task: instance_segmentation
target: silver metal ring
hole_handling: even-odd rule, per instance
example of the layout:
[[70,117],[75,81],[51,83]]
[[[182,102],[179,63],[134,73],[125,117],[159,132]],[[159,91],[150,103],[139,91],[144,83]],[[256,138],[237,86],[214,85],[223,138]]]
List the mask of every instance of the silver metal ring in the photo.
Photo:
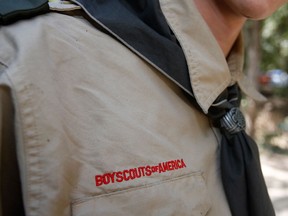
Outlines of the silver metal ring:
[[233,107],[224,115],[220,121],[221,127],[225,128],[230,134],[234,134],[243,130],[245,130],[246,124],[244,116],[238,107]]

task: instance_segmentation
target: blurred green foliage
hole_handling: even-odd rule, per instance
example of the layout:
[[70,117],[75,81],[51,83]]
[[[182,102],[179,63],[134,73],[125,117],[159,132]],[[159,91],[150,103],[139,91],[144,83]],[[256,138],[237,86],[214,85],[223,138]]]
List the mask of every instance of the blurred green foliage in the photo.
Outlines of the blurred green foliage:
[[281,69],[288,72],[288,4],[283,5],[278,11],[268,18],[261,23],[261,41],[260,39],[261,47],[261,70],[265,72],[265,71],[273,69]]
[[278,97],[287,98],[288,92],[288,87],[281,87],[283,88],[277,87],[279,88],[273,88],[272,90],[272,94],[278,96]]

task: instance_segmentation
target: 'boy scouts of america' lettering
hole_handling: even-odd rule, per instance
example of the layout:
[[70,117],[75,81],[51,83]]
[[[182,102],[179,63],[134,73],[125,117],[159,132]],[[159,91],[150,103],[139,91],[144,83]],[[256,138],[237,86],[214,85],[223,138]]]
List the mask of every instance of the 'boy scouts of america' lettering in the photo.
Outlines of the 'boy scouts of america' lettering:
[[120,183],[124,181],[128,181],[132,180],[146,176],[150,176],[154,174],[155,173],[159,173],[181,169],[186,168],[186,165],[183,159],[178,159],[160,163],[158,165],[150,166],[150,165],[133,168],[126,170],[108,173],[106,173],[102,175],[96,175],[95,178],[96,186],[106,185],[117,182]]

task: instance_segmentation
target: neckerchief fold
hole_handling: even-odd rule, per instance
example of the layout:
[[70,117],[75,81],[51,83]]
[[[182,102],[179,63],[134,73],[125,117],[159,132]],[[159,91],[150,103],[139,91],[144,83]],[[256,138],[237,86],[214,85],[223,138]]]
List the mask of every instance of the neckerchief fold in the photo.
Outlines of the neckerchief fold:
[[220,156],[221,166],[221,173],[222,181],[231,212],[233,216],[274,216],[275,214],[267,189],[261,169],[258,147],[251,137],[248,136],[245,131],[245,122],[244,117],[239,108],[241,98],[239,88],[237,84],[233,85],[234,86],[229,87],[217,98],[208,111],[208,117],[211,119],[215,126],[219,128],[222,136]]

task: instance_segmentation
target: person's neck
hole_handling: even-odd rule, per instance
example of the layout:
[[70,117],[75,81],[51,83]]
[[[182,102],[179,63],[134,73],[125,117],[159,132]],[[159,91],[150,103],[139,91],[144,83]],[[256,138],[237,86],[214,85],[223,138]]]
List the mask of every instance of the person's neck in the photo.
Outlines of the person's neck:
[[231,49],[241,30],[246,20],[246,18],[240,16],[235,14],[229,7],[222,2],[218,3],[218,1],[214,0],[194,0],[197,7],[210,29],[216,39],[224,54],[227,57]]

